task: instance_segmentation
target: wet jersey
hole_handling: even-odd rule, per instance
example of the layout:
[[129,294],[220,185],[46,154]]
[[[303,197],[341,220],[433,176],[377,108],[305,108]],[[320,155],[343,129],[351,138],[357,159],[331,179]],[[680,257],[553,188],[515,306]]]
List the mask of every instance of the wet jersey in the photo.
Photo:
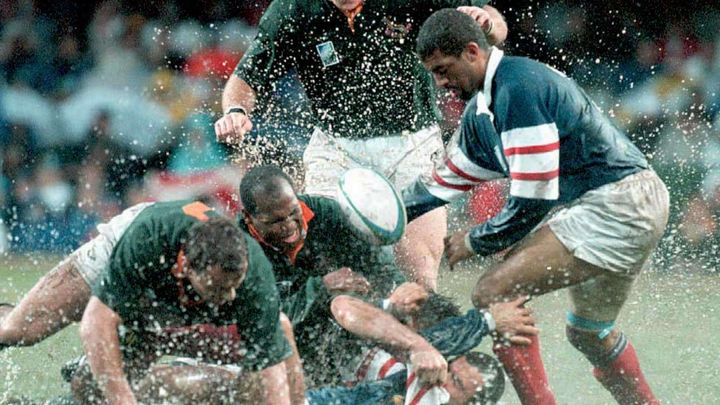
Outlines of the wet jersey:
[[[249,370],[258,370],[277,363],[291,354],[289,345],[283,334],[279,321],[279,299],[271,266],[257,242],[246,234],[248,253],[248,266],[246,278],[237,292],[237,299],[217,309],[198,301],[188,302],[181,301],[184,292],[190,290],[188,283],[173,276],[172,269],[180,260],[189,228],[196,223],[218,214],[200,202],[180,201],[155,203],[142,211],[129,226],[114,248],[106,271],[92,288],[93,294],[119,315],[123,322],[122,329],[131,332],[121,334],[126,337],[163,332],[163,328],[203,324],[226,325],[237,324],[244,348],[248,352],[242,354],[241,365]],[[143,344],[130,339],[123,339],[123,345]]]
[[365,2],[360,12],[350,21],[332,2],[325,0],[274,0],[261,19],[257,36],[236,68],[235,73],[244,80],[260,95],[272,92],[280,79],[293,69],[302,83],[313,110],[313,124],[336,136],[358,138],[366,138],[399,134],[403,131],[416,131],[435,123],[438,117],[435,105],[433,83],[414,52],[415,40],[421,24],[435,11],[441,8],[468,5],[484,6],[489,0],[376,0]]
[[[418,332],[445,357],[455,357],[465,354],[479,345],[484,337],[489,334],[489,328],[483,315],[475,309],[471,309],[463,316],[453,317],[446,319],[430,328]],[[382,380],[357,384],[352,387],[330,387],[307,391],[306,395],[307,401],[311,404],[391,404],[395,396],[405,396],[407,375],[405,370],[388,375]]]
[[522,238],[538,225],[554,205],[572,202],[586,192],[650,167],[644,156],[619,129],[610,122],[574,81],[547,65],[522,57],[504,56],[502,51],[492,48],[487,68],[483,91],[475,96],[466,107],[461,125],[430,175],[423,176],[402,192],[410,219],[454,199],[483,181],[504,177],[510,177],[510,195],[501,212],[487,222],[472,229],[469,234],[469,242],[475,252],[481,255],[491,254],[508,247]]

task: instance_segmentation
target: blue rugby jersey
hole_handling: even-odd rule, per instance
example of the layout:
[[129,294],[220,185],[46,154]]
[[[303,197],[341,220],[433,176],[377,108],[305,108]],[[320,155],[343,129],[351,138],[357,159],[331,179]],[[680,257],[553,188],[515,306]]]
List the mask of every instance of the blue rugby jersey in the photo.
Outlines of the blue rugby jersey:
[[504,56],[502,51],[492,47],[483,88],[467,105],[460,127],[446,148],[443,158],[438,160],[431,174],[422,176],[402,192],[410,220],[451,201],[481,182],[504,177],[511,179],[509,197],[501,212],[487,222],[472,229],[468,236],[470,245],[477,254],[488,255],[507,248],[532,231],[555,205],[571,202],[586,192],[648,168],[646,159],[625,134],[612,124],[574,81],[549,66],[527,58]]

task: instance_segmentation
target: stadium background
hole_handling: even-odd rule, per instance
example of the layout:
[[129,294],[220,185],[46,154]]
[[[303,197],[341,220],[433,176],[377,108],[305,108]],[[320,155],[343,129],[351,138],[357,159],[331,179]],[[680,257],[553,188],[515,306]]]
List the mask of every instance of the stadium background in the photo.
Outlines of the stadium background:
[[[94,225],[138,201],[202,195],[229,213],[237,209],[234,193],[245,159],[215,142],[211,125],[218,112],[221,86],[255,32],[254,28],[268,1],[183,2],[175,0],[136,2],[122,1],[0,0],[0,301],[14,301],[53,265],[55,258],[73,249],[93,234]],[[661,5],[617,0],[599,1],[493,1],[507,19],[510,33],[504,49],[510,53],[530,56],[555,66],[577,79],[646,153],[671,190],[672,221],[651,269],[644,275],[621,323],[635,340],[652,382],[667,403],[710,403],[719,396],[720,355],[713,338],[720,330],[716,304],[720,199],[720,7],[716,2],[663,1]],[[79,351],[73,329],[35,348],[10,350],[0,354],[0,404],[11,396],[47,397],[62,390],[57,371],[61,363]],[[609,403],[609,397],[593,382],[578,354],[563,343],[562,315],[566,298],[560,293],[537,299],[550,377],[561,403]],[[250,141],[265,149],[279,143],[270,154],[298,157],[304,144],[305,108],[301,91],[290,75],[270,96],[269,109],[260,113]],[[468,305],[468,290],[477,261],[457,273],[443,274],[441,289]],[[443,96],[446,126],[452,129],[462,104]],[[462,206],[456,206],[453,227],[463,226]],[[479,202],[497,201],[498,184]],[[507,402],[516,401],[509,392]]]

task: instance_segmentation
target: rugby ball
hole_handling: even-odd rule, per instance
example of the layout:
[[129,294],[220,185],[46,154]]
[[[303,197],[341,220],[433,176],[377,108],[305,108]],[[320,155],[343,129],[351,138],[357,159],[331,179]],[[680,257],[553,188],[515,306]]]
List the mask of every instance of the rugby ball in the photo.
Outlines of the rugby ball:
[[347,171],[340,178],[337,188],[337,200],[342,210],[358,237],[374,245],[388,245],[398,242],[404,233],[407,221],[405,207],[399,195],[392,184],[382,175],[373,170],[365,168],[355,168]]

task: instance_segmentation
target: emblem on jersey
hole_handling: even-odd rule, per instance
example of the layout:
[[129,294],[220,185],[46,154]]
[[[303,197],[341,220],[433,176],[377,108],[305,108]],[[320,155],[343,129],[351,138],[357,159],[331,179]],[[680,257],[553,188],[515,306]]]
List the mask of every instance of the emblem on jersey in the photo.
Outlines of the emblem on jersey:
[[402,43],[412,27],[412,23],[401,24],[403,23],[396,23],[388,17],[384,17],[383,21],[386,26],[385,31],[385,35],[390,38],[397,39]]
[[339,58],[337,54],[331,41],[327,41],[316,45],[316,48],[324,67],[331,66],[339,63]]

